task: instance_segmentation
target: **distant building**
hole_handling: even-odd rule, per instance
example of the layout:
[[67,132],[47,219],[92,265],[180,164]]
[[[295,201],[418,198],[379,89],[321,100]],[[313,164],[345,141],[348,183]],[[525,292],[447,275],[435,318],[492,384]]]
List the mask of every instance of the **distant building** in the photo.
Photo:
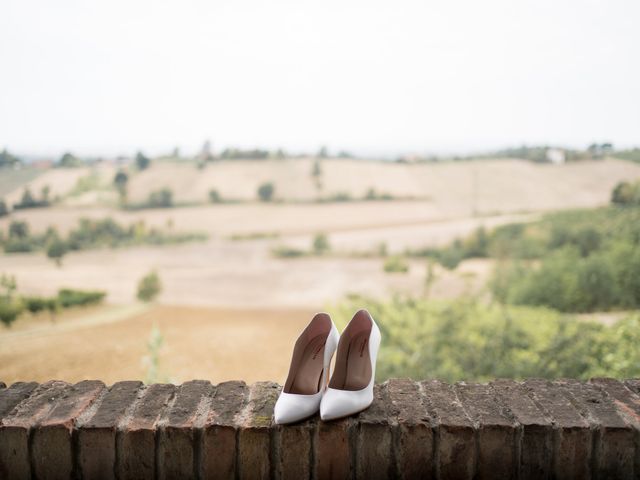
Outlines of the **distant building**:
[[564,164],[566,161],[566,154],[563,149],[553,148],[549,148],[546,152],[546,157],[547,161],[553,164]]

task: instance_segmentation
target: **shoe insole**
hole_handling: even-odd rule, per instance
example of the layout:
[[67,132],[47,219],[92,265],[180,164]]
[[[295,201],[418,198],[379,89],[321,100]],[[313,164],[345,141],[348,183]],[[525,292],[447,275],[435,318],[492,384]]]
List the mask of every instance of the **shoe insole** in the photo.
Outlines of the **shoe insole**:
[[324,346],[328,335],[322,334],[311,339],[304,349],[297,366],[296,372],[289,389],[289,393],[307,395],[315,394],[319,392],[321,387],[324,353]]
[[368,343],[371,332],[365,331],[354,336],[349,343],[346,358],[344,382],[340,385],[334,387],[344,390],[352,390],[350,391],[360,390],[368,386],[372,376],[371,365]]

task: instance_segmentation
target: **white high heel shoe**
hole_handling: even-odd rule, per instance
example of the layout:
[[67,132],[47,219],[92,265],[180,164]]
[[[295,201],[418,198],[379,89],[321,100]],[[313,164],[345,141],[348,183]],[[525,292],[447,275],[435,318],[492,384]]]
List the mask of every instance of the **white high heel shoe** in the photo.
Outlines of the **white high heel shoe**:
[[318,411],[323,393],[328,382],[331,359],[337,347],[339,334],[329,315],[325,313],[317,313],[296,341],[288,376],[284,386],[274,408],[274,419],[276,424],[284,424],[296,422],[314,415]]
[[380,330],[369,313],[365,310],[358,310],[345,329],[340,337],[334,371],[327,389],[322,398],[320,408],[320,415],[322,420],[331,420],[355,414],[369,407],[373,401],[373,389],[375,377],[376,360],[381,340]]

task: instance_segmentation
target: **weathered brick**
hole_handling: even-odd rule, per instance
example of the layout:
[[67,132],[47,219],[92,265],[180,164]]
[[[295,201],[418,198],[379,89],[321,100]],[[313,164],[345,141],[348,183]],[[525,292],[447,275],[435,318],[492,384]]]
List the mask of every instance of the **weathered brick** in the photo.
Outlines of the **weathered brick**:
[[238,442],[238,473],[240,479],[265,479],[271,476],[271,431],[273,411],[280,389],[278,385],[272,382],[256,382],[250,389],[248,404],[240,415],[240,428]]
[[618,413],[628,424],[634,427],[635,445],[635,451],[634,470],[636,477],[640,477],[640,395],[633,392],[622,383],[616,380],[608,378],[597,378],[590,381],[600,388],[611,398],[615,405]]
[[590,478],[590,465],[592,454],[592,432],[588,423],[563,393],[559,387],[550,381],[537,379],[531,379],[524,382],[529,395],[545,412],[554,421],[554,444],[553,469],[555,478],[579,478],[586,479]]
[[477,426],[478,434],[478,451],[477,478],[498,478],[507,479],[515,477],[517,461],[516,456],[516,432],[517,424],[502,405],[489,385],[460,382],[454,387],[465,410]]
[[616,407],[611,398],[595,385],[587,384],[573,380],[566,380],[559,382],[569,393],[571,398],[579,410],[588,420],[597,433],[596,438],[596,474],[605,478],[623,478],[633,471],[635,449],[633,444],[634,440],[634,433],[631,427],[617,412]]
[[57,400],[55,405],[48,414],[33,431],[31,458],[35,476],[39,479],[70,479],[74,471],[74,455],[72,438],[76,419],[104,392],[105,386],[101,381],[82,381],[67,389]]
[[313,433],[316,427],[317,419],[313,418],[305,421],[290,425],[278,426],[274,426],[276,435],[275,434],[276,478],[287,479],[298,479],[311,478],[312,439]]
[[433,477],[435,473],[434,452],[434,442],[432,426],[419,384],[408,379],[392,379],[387,382],[388,411],[395,433],[394,449],[396,464],[396,475],[400,478],[408,479]]
[[56,401],[72,386],[67,383],[59,381],[49,381],[36,388],[29,398],[20,403],[10,414],[3,418],[0,427],[0,478],[21,479],[31,478],[31,471],[29,451],[29,440],[32,428],[38,425],[41,419],[45,417],[54,406]]
[[167,413],[166,421],[160,429],[160,440],[158,446],[159,470],[159,478],[165,479],[182,478],[180,479],[198,478],[201,431],[207,416],[209,403],[214,388],[209,381],[195,380],[182,384],[177,391],[175,401]]
[[356,450],[356,474],[357,478],[378,479],[389,478],[394,473],[392,431],[387,412],[387,403],[386,384],[374,386],[374,399],[371,406],[353,418],[354,423],[358,425],[356,439],[357,443]]
[[236,442],[238,429],[236,418],[243,410],[247,403],[249,390],[245,383],[240,381],[229,381],[217,385],[209,410],[208,417],[203,428],[202,448],[201,477],[209,479],[227,479],[236,477]]
[[156,433],[159,421],[166,410],[169,403],[173,398],[176,386],[169,384],[155,384],[148,387],[134,409],[129,420],[121,425],[117,433],[117,465],[118,479],[138,479],[155,478],[157,471],[156,466],[155,443]]
[[472,479],[475,474],[475,465],[477,456],[474,425],[464,409],[451,386],[437,380],[421,382],[428,411],[436,426],[438,448],[435,453],[436,471],[440,479]]
[[626,379],[624,383],[630,390],[637,394],[640,394],[640,379]]
[[113,385],[103,398],[96,412],[82,424],[78,431],[79,465],[83,478],[98,479],[115,479],[116,453],[116,434],[118,425],[123,418],[128,408],[133,404],[142,386],[142,382],[136,381],[123,381]]
[[548,478],[552,477],[553,425],[551,419],[542,411],[528,395],[526,388],[519,383],[511,380],[495,380],[491,385],[501,403],[507,407],[520,426],[520,440],[515,444],[519,452],[519,478]]
[[35,382],[31,382],[27,383],[23,382],[16,382],[9,387],[0,391],[0,423],[4,417],[10,414],[13,409],[21,402],[30,396],[31,394],[39,385]]
[[350,441],[351,433],[355,428],[351,417],[328,422],[318,421],[316,431],[314,436],[315,452],[313,469],[314,473],[314,478],[321,480],[328,479],[341,479],[350,478],[352,469],[351,461],[352,453],[352,445]]

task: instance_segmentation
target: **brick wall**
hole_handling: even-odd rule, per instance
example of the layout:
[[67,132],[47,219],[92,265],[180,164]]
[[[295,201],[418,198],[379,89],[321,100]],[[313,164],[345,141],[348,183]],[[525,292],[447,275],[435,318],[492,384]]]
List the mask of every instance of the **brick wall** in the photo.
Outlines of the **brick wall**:
[[195,380],[178,386],[161,384],[146,386],[134,381],[119,382],[109,388],[99,381],[83,381],[73,385],[56,380],[41,384],[18,382],[8,387],[0,382],[0,479],[135,478],[270,478],[452,478],[640,478],[640,380],[595,379],[590,382],[529,380],[522,382],[499,380],[488,384],[421,382],[398,379],[376,386],[376,400],[370,409],[352,418],[326,423],[314,419],[287,427],[274,427],[271,416],[280,386],[265,381],[248,386],[241,382],[227,382],[217,385]]

